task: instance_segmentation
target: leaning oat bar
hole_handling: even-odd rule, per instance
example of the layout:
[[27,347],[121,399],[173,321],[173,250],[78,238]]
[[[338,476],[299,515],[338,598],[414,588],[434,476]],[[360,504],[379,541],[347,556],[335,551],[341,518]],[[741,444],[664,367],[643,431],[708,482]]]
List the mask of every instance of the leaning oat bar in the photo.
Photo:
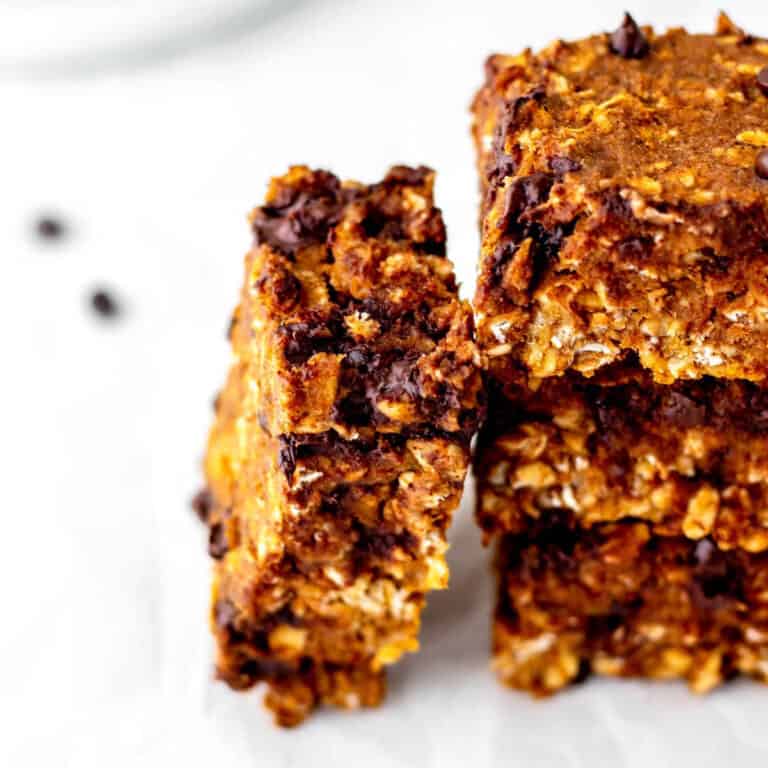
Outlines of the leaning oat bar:
[[660,383],[706,375],[762,381],[768,368],[768,42],[745,34],[722,17],[716,35],[692,35],[676,28],[660,36],[627,18],[617,31],[574,42],[557,41],[537,54],[489,57],[486,81],[473,103],[474,131],[482,189],[482,251],[476,298],[478,344],[498,379],[535,380],[573,370],[589,375],[630,349]]
[[768,553],[752,554],[739,550],[724,552],[707,538],[696,542],[680,537],[653,536],[645,522],[626,522],[599,525],[588,531],[578,530],[570,514],[563,512],[541,519],[524,534],[506,536],[499,541],[497,557],[498,595],[493,637],[493,664],[503,683],[540,695],[550,694],[592,672],[603,675],[686,679],[694,691],[701,693],[740,673],[768,683]]
[[605,366],[589,379],[575,372],[543,380],[537,390],[495,391],[488,406],[493,415],[480,434],[475,462],[478,484],[478,520],[487,535],[524,532],[533,521],[564,508],[571,511],[581,527],[628,518],[646,520],[655,534],[700,539],[710,535],[720,549],[740,548],[754,553],[768,549],[768,388],[753,382],[706,377],[663,385],[654,383],[652,376],[635,361]]
[[256,243],[247,256],[244,286],[231,331],[235,360],[220,398],[205,463],[208,491],[200,500],[210,529],[210,553],[215,560],[211,619],[218,646],[217,673],[234,688],[246,688],[261,680],[269,682],[267,702],[282,725],[296,724],[321,702],[348,708],[379,703],[384,691],[383,668],[417,646],[419,617],[426,591],[447,586],[445,531],[462,492],[480,387],[469,306],[458,299],[452,268],[445,256],[445,228],[432,198],[433,173],[425,168],[394,167],[380,184],[342,183],[329,173],[296,166],[270,185],[266,203],[250,216]]

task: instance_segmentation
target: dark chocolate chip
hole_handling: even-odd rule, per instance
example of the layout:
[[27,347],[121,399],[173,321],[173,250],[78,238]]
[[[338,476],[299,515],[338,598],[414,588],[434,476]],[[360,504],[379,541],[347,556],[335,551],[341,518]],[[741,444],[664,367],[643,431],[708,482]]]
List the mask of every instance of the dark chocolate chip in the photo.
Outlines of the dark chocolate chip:
[[650,49],[648,41],[635,21],[629,13],[625,13],[622,23],[618,29],[611,35],[610,42],[610,47],[611,51],[626,59],[640,59],[647,55]]
[[90,296],[90,305],[92,310],[101,317],[106,318],[116,318],[120,313],[120,307],[113,295],[107,291],[102,289],[93,291]]
[[768,96],[768,65],[759,71],[756,77],[756,81],[759,88],[764,95]]
[[209,532],[208,552],[211,557],[217,560],[223,558],[229,549],[225,525],[223,523],[217,522],[212,525]]
[[207,523],[213,504],[213,500],[212,495],[209,489],[206,487],[200,490],[193,498],[191,502],[191,507],[202,523]]
[[768,180],[768,148],[763,148],[757,155],[755,162],[755,173],[759,178]]
[[508,189],[504,203],[504,208],[499,223],[500,227],[509,230],[515,226],[515,220],[528,210],[537,206],[544,202],[547,198],[554,182],[554,177],[549,174],[538,172],[527,176],[516,179]]
[[52,240],[59,239],[66,233],[66,228],[61,220],[51,216],[42,216],[37,221],[35,227],[38,236],[47,240]]
[[345,201],[339,179],[332,174],[324,171],[315,171],[310,178],[301,180],[297,185],[280,188],[271,203],[260,208],[255,212],[252,222],[256,245],[265,244],[286,255],[293,256],[298,248],[325,242],[330,229],[338,223]]
[[526,93],[505,104],[501,112],[494,135],[492,146],[491,160],[486,171],[487,178],[491,184],[500,179],[514,174],[517,166],[517,158],[506,153],[505,148],[507,136],[517,125],[520,113],[524,106],[530,102],[541,103],[547,95],[544,86],[538,85]]
[[579,162],[566,157],[556,156],[551,158],[549,165],[552,172],[557,175],[560,176],[570,172],[576,172],[580,170],[582,166]]

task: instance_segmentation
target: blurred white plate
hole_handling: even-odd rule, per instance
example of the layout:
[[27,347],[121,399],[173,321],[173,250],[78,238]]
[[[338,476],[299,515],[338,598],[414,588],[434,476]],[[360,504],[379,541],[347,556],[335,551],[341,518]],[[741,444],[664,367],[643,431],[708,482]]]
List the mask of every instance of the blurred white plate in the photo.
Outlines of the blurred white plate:
[[85,0],[6,0],[0,4],[0,67],[17,73],[52,74],[59,68],[80,70],[127,64],[169,53],[221,35],[237,33],[241,27],[252,26],[289,3],[285,0],[101,0],[97,2]]

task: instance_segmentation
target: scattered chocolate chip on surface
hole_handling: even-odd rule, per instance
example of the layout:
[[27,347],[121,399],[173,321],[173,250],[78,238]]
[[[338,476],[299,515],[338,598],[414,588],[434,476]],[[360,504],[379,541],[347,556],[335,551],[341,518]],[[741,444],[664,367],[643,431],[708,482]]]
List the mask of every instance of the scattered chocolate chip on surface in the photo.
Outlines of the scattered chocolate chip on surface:
[[67,228],[60,219],[50,215],[43,215],[38,218],[35,224],[35,231],[39,238],[46,240],[58,240],[65,236],[67,232]]
[[117,301],[111,293],[103,289],[97,289],[90,294],[89,303],[92,310],[101,317],[112,319],[116,318],[121,312],[120,307]]
[[757,155],[755,163],[755,170],[756,174],[759,178],[768,180],[768,148],[761,150]]
[[639,59],[645,57],[648,53],[650,49],[649,44],[647,39],[633,18],[629,13],[625,13],[622,23],[611,35],[610,46],[613,52],[626,59]]

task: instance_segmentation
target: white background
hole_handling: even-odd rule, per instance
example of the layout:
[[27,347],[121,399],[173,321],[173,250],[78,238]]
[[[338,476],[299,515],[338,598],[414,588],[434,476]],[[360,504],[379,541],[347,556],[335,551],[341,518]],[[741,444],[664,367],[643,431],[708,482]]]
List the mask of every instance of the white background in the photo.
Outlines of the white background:
[[[351,714],[324,711],[297,731],[277,731],[260,705],[261,691],[241,696],[210,680],[211,646],[206,626],[208,570],[203,533],[188,511],[188,499],[200,484],[199,467],[214,392],[222,384],[229,354],[223,337],[241,278],[241,258],[250,240],[244,214],[263,197],[267,177],[301,161],[371,182],[393,162],[425,163],[439,169],[438,198],[448,221],[451,254],[469,296],[476,255],[476,188],[467,109],[488,52],[541,46],[554,37],[578,37],[618,25],[622,2],[335,0],[285,4],[280,14],[255,28],[245,21],[217,25],[213,42],[189,26],[205,16],[199,0],[179,20],[179,31],[160,15],[150,51],[135,48],[152,29],[151,15],[107,24],[84,36],[85,3],[68,16],[65,2],[17,3],[0,4],[0,151],[0,339],[2,343],[0,449],[0,766],[317,766],[611,766],[765,766],[768,759],[768,689],[742,682],[699,700],[678,684],[595,681],[542,703],[499,687],[487,668],[490,579],[467,499],[452,530],[452,588],[431,598],[420,652],[392,670],[390,696],[381,710]],[[713,30],[715,2],[633,2],[638,22]],[[111,287],[126,307],[119,323],[99,322],[88,313],[85,296],[94,284]],[[41,243],[33,234],[34,217],[45,210],[60,213],[72,229],[62,243]],[[733,2],[728,10],[748,30],[768,35],[768,15],[762,2]],[[116,57],[98,58],[115,37],[131,43]],[[185,3],[155,0],[159,13]],[[219,2],[219,18],[240,4]],[[33,4],[41,25],[28,25]]]

